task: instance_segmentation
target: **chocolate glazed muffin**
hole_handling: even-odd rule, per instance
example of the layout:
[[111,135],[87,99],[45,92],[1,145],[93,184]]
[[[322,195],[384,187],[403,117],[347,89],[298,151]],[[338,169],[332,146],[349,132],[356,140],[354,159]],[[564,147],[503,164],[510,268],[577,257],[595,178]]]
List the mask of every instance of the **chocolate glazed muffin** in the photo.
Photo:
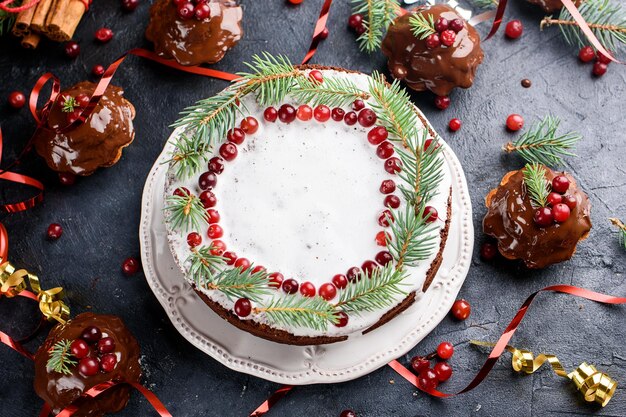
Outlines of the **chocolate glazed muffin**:
[[[390,27],[382,43],[382,51],[388,59],[388,68],[393,76],[404,81],[408,87],[416,91],[422,91],[429,90],[440,96],[448,95],[455,87],[469,88],[473,83],[476,69],[483,59],[484,55],[480,45],[480,37],[476,30],[466,22],[450,6],[440,4],[429,7],[419,7],[411,12],[397,18]],[[449,47],[441,45],[430,50],[426,45],[426,40],[415,37],[411,27],[410,21],[414,13],[420,13],[428,20],[431,14],[434,21],[442,17],[450,21],[460,18],[464,23],[464,27],[457,33],[453,45]]]
[[590,203],[586,194],[579,189],[573,177],[566,173],[557,173],[544,166],[546,178],[550,183],[557,175],[563,175],[569,180],[570,184],[566,194],[575,198],[577,204],[571,211],[569,218],[562,223],[557,223],[544,227],[537,225],[533,218],[535,210],[532,205],[523,180],[523,170],[513,171],[506,174],[497,189],[492,190],[486,197],[486,204],[488,211],[483,220],[483,231],[497,240],[499,252],[508,259],[521,259],[528,268],[537,269],[570,259],[575,252],[577,243],[587,237],[591,228],[590,211]]
[[34,145],[37,152],[52,170],[59,172],[86,176],[91,174],[100,167],[108,167],[113,165],[121,158],[122,150],[133,141],[135,133],[132,121],[135,115],[135,107],[123,97],[123,89],[109,84],[101,99],[88,119],[84,123],[73,129],[63,132],[56,132],[54,129],[68,125],[68,114],[62,110],[61,99],[65,97],[75,98],[82,94],[90,97],[97,86],[93,82],[83,81],[61,92],[49,115],[47,128],[39,128],[34,137]]
[[[51,408],[55,415],[71,404],[78,406],[78,410],[72,417],[99,417],[105,414],[117,412],[123,409],[129,400],[131,387],[124,384],[116,385],[95,398],[80,398],[82,394],[98,384],[111,380],[115,381],[138,382],[141,375],[139,360],[140,349],[137,342],[119,317],[108,315],[98,315],[91,313],[84,313],[69,321],[64,325],[59,324],[53,328],[44,343],[35,354],[35,376],[34,387],[35,391]],[[101,332],[102,337],[111,337],[114,341],[114,349],[111,353],[118,358],[114,369],[109,372],[98,371],[95,375],[86,376],[79,372],[79,365],[70,366],[71,374],[60,373],[48,368],[47,363],[50,357],[50,350],[58,341],[63,340],[73,341],[79,339],[85,330],[91,326],[96,326]],[[97,349],[95,344],[91,343],[89,357],[97,357]]]
[[[553,13],[558,11],[562,9],[563,5],[562,0],[527,0],[527,2],[536,5],[540,6],[545,12],[549,13]],[[580,6],[580,0],[575,0],[574,3],[576,6]]]
[[166,58],[172,58],[182,65],[198,65],[204,63],[212,64],[220,61],[228,50],[236,45],[243,35],[241,23],[243,13],[241,7],[231,0],[210,0],[206,3],[210,10],[209,17],[201,19],[193,17],[186,19],[181,19],[173,0],[157,0],[150,9],[150,21],[145,34],[146,38],[154,44],[155,52]]

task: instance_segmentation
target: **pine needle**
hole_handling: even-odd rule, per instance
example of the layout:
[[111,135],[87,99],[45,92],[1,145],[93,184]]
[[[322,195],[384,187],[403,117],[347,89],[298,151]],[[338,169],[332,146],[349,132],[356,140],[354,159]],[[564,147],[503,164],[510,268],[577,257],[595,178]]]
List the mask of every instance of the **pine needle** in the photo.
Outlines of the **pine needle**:
[[359,36],[357,40],[360,50],[370,53],[379,49],[381,45],[383,36],[388,27],[392,24],[399,11],[400,7],[398,0],[352,0],[352,14],[362,14],[365,28],[365,32]]
[[548,166],[563,165],[563,156],[577,156],[570,151],[582,137],[578,132],[569,132],[558,135],[557,131],[561,122],[557,117],[551,116],[547,116],[537,123],[533,124],[528,131],[515,141],[507,143],[503,149],[508,153],[516,152],[529,163],[538,163]]
[[175,174],[176,178],[185,179],[189,178],[195,174],[207,163],[210,150],[204,142],[198,142],[198,136],[190,137],[186,134],[182,134],[175,140],[175,150],[171,152],[171,158],[162,164],[167,164],[171,163],[176,169]]
[[174,195],[166,197],[166,207],[164,208],[168,222],[170,222],[173,229],[181,229],[186,232],[190,230],[199,230],[208,224],[208,216],[207,212],[199,198],[192,194],[185,196],[180,196]]
[[393,211],[394,222],[391,224],[392,240],[388,243],[387,248],[391,254],[396,263],[396,269],[401,270],[406,267],[412,267],[431,256],[436,246],[437,226],[425,222],[423,209],[416,213],[412,206],[407,205],[404,211]]
[[215,276],[212,281],[206,284],[207,289],[220,291],[230,299],[247,298],[253,301],[261,301],[262,296],[270,294],[272,290],[269,286],[268,274],[264,271],[253,272],[254,266],[252,265],[245,270],[239,268],[224,270]]
[[268,320],[279,325],[301,327],[309,328],[320,331],[324,331],[328,328],[328,324],[338,322],[338,318],[334,309],[333,305],[320,297],[303,297],[295,295],[291,296],[274,298],[264,307],[258,307],[253,310],[257,313],[264,313]]
[[471,2],[475,7],[483,9],[497,7],[500,1],[496,0],[471,0]]
[[[2,36],[9,33],[13,26],[16,18],[16,13],[11,13],[0,9],[0,36]],[[18,6],[22,3],[20,1],[13,3],[13,6]]]
[[621,245],[626,249],[626,226],[623,222],[616,218],[612,218],[608,219],[618,228],[618,238]]
[[524,184],[529,195],[533,207],[547,207],[547,197],[551,190],[550,184],[545,177],[545,168],[536,162],[532,164],[526,164],[526,165],[523,171]]
[[350,80],[346,78],[334,77],[326,76],[321,84],[307,77],[298,79],[298,86],[294,89],[292,93],[299,103],[310,103],[313,107],[322,104],[332,107],[341,107],[349,104],[358,99],[365,100],[369,99],[369,94],[361,90]]
[[434,20],[434,16],[429,13],[426,15],[420,12],[417,12],[412,15],[409,22],[414,36],[419,39],[425,39],[430,35],[436,32]]
[[225,261],[223,257],[211,254],[212,244],[208,246],[202,246],[200,249],[192,248],[191,253],[186,261],[190,265],[189,270],[189,275],[193,280],[197,287],[205,287],[207,283],[212,282],[215,280],[214,276],[220,273],[221,268],[225,266]]
[[72,359],[70,348],[72,342],[66,339],[62,339],[55,343],[49,352],[50,356],[47,362],[47,368],[51,369],[58,373],[68,375],[72,374],[71,366],[74,366],[78,363]]

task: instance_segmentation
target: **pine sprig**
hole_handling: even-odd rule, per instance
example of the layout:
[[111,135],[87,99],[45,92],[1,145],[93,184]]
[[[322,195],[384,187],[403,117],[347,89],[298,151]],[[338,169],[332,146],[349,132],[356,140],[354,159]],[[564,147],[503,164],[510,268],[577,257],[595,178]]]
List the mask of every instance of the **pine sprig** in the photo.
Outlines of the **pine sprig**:
[[260,301],[262,296],[270,294],[272,289],[269,286],[268,274],[264,271],[253,272],[253,266],[244,270],[238,268],[223,270],[216,275],[212,280],[206,284],[206,289],[220,291],[230,299],[247,298],[253,301]]
[[507,143],[503,149],[508,153],[516,152],[528,162],[542,164],[548,166],[563,165],[563,156],[577,156],[570,151],[582,137],[578,132],[568,132],[564,134],[556,134],[560,124],[559,118],[552,116],[547,116],[534,125],[517,140]]
[[435,24],[433,15],[429,13],[427,15],[417,12],[412,15],[409,22],[414,36],[419,39],[423,39],[427,38],[430,34],[436,33]]
[[251,89],[255,94],[258,104],[264,107],[282,102],[289,93],[299,78],[304,77],[304,73],[300,70],[294,67],[288,59],[284,56],[280,56],[275,57],[265,52],[261,56],[255,55],[252,59],[252,63],[244,63],[250,70],[250,72],[237,73],[243,78],[239,82],[243,89]]
[[189,276],[191,277],[198,287],[205,287],[207,283],[212,282],[215,280],[214,276],[220,273],[221,268],[225,265],[225,261],[223,257],[211,254],[212,244],[209,246],[203,246],[198,249],[194,248],[191,249],[191,253],[187,259],[190,266],[189,269]]
[[425,222],[423,208],[416,213],[412,206],[407,205],[405,210],[393,212],[394,221],[391,225],[392,239],[387,245],[387,249],[391,254],[396,264],[396,269],[401,270],[407,267],[416,266],[418,262],[427,259],[432,253],[436,246],[436,234],[437,226]]
[[471,2],[475,7],[483,9],[497,7],[500,1],[496,0],[471,0]]
[[367,100],[370,95],[360,89],[349,79],[338,77],[324,77],[323,83],[320,83],[307,77],[298,79],[298,86],[291,92],[298,102],[305,103],[309,103],[314,106],[322,104],[332,107],[339,107],[344,106],[353,102],[357,99]]
[[324,331],[328,328],[328,324],[334,324],[338,322],[338,318],[333,305],[320,297],[306,297],[293,296],[273,298],[267,305],[253,309],[255,313],[262,313],[266,316],[268,320],[279,325],[287,326],[304,327],[320,331]]
[[612,224],[618,228],[618,238],[621,245],[626,249],[626,226],[623,222],[616,218],[612,218],[608,219],[612,222]]
[[198,136],[189,137],[187,134],[182,134],[176,139],[174,151],[171,152],[171,158],[163,163],[167,164],[171,163],[176,169],[175,174],[177,178],[185,179],[189,178],[200,170],[208,162],[208,153],[210,150],[205,142],[198,142]]
[[[593,32],[604,47],[609,49],[615,51],[626,44],[626,12],[620,4],[611,2],[610,0],[586,0],[577,8]],[[558,25],[566,41],[566,42],[579,48],[585,46],[589,43],[586,37],[567,9],[563,6],[558,19],[554,19],[550,16],[544,18],[541,23],[541,28],[553,25]]]
[[78,103],[74,97],[70,96],[65,96],[62,108],[62,112],[68,113],[73,112],[78,105],[79,107]]
[[352,0],[352,14],[362,14],[365,32],[357,38],[360,50],[370,53],[380,48],[383,36],[388,27],[390,26],[397,15],[400,8],[400,3],[396,0]]
[[55,343],[49,352],[49,358],[47,362],[47,368],[66,375],[71,375],[72,371],[70,367],[74,366],[78,363],[72,359],[70,348],[72,342],[66,339],[62,339]]
[[174,229],[178,229],[182,228],[185,232],[191,230],[199,230],[204,226],[208,224],[208,216],[207,212],[199,198],[192,194],[185,196],[172,195],[166,198],[167,204],[165,208],[167,220],[169,221]]
[[[16,18],[16,14],[5,11],[0,8],[0,36],[7,34],[12,28]],[[16,2],[15,6],[19,5]]]
[[523,181],[530,198],[533,207],[547,207],[547,197],[551,190],[550,184],[547,180],[545,174],[546,172],[544,167],[536,162],[532,164],[526,164],[523,171]]

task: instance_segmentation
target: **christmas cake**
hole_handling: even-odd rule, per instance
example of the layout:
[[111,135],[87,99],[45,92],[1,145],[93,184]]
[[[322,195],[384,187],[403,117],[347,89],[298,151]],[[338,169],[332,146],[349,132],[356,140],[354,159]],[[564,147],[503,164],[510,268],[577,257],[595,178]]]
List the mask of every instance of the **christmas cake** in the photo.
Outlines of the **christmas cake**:
[[164,193],[166,222],[170,249],[185,278],[207,305],[230,323],[257,336],[281,343],[304,345],[338,342],[383,325],[414,303],[430,285],[441,263],[451,218],[451,175],[444,161],[445,146],[399,84],[388,85],[383,77],[324,67],[292,67],[286,60],[265,56],[254,61],[252,72],[219,94],[190,107],[179,120]]

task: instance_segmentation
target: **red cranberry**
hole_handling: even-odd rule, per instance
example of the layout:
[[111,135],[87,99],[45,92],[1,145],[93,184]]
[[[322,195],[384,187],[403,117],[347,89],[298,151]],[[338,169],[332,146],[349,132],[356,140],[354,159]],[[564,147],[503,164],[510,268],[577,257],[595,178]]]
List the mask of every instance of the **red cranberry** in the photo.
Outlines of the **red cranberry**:
[[79,360],[78,366],[79,372],[84,376],[92,376],[98,373],[99,369],[99,364],[97,360],[93,358],[89,357],[85,357]]
[[360,14],[354,14],[349,17],[348,22],[348,26],[353,29],[357,29],[359,27],[363,24],[363,16]]
[[458,131],[461,127],[462,123],[461,122],[458,118],[454,118],[449,121],[449,129],[452,131]]
[[94,326],[87,326],[81,333],[81,339],[82,339],[86,342],[92,344],[96,343],[100,340],[102,336],[102,332],[101,331],[98,327]]
[[257,132],[259,127],[259,125],[257,119],[251,116],[248,116],[242,120],[240,124],[241,130],[247,134],[251,135]]
[[302,296],[307,297],[314,297],[316,293],[316,289],[314,285],[310,282],[309,283],[308,281],[301,284],[299,289]]
[[190,195],[190,193],[188,189],[184,187],[180,187],[176,189],[175,189],[173,193],[173,195],[180,197],[186,197]]
[[20,91],[14,91],[9,94],[8,101],[9,105],[13,108],[18,109],[22,107],[26,104],[26,98],[24,94]]
[[384,141],[386,142],[383,142],[377,147],[376,152],[377,156],[382,159],[386,159],[393,155],[394,151],[394,147],[392,143],[388,141]]
[[374,125],[376,123],[377,117],[374,111],[368,108],[361,110],[358,115],[358,121],[361,126],[366,127],[370,127]]
[[376,262],[381,265],[384,266],[386,265],[393,260],[393,258],[391,254],[387,251],[380,251],[375,257]]
[[51,223],[53,224],[50,224],[47,230],[47,235],[48,239],[52,240],[56,240],[60,238],[63,232],[61,225],[56,223]]
[[140,267],[140,263],[137,259],[133,257],[128,257],[130,258],[125,259],[122,265],[122,270],[125,275],[129,276],[134,274],[138,272]]
[[516,131],[520,130],[523,126],[524,124],[524,120],[522,116],[518,114],[512,114],[507,117],[506,124],[507,128],[511,131]]
[[436,373],[432,369],[428,368],[420,372],[418,379],[418,385],[422,390],[427,391],[431,391],[436,389],[438,385],[438,381]]
[[340,417],[357,417],[356,413],[352,410],[348,409],[341,411]]
[[256,265],[252,270],[252,274],[264,273],[266,270],[266,268],[264,266],[260,265]]
[[450,29],[457,33],[464,29],[465,25],[464,21],[461,19],[457,18],[450,21],[449,28]]
[[387,207],[395,209],[399,207],[401,202],[399,197],[398,197],[394,195],[389,195],[385,197],[384,202],[384,206]]
[[297,118],[302,121],[307,121],[311,120],[313,116],[313,112],[312,108],[308,105],[305,104],[300,106],[299,105],[296,115]]
[[498,253],[497,248],[493,243],[485,242],[481,247],[480,254],[481,258],[486,261],[490,261],[490,260],[494,259],[497,254]]
[[430,206],[426,206],[424,210],[423,216],[426,222],[429,223],[435,222],[438,218],[438,212],[435,207]]
[[[434,141],[434,139],[430,138],[424,142],[424,151],[428,151],[428,150]],[[441,145],[439,144],[437,144],[434,149],[438,149]]]
[[235,144],[240,145],[244,142],[246,134],[243,129],[237,128],[231,128],[227,133],[227,141],[231,142]]
[[348,316],[345,312],[341,311],[334,314],[337,318],[337,322],[335,324],[336,327],[345,327],[348,323]]
[[551,192],[548,194],[547,201],[548,205],[553,206],[557,204],[562,203],[563,199],[562,195],[556,192]]
[[96,76],[101,76],[104,74],[105,70],[104,66],[97,64],[92,67],[92,74]]
[[456,34],[457,33],[452,30],[446,30],[441,33],[440,37],[441,41],[442,44],[448,47],[453,46],[454,43],[456,39]]
[[227,161],[231,161],[235,159],[238,153],[237,147],[233,144],[229,142],[230,143],[225,143],[220,146],[219,151],[220,154],[223,159]]
[[437,350],[437,355],[442,359],[446,360],[452,357],[454,352],[454,346],[449,342],[443,342],[438,345]]
[[383,210],[379,215],[378,220],[378,224],[381,226],[385,227],[389,227],[392,222],[393,224],[393,216],[390,210]]
[[570,185],[570,181],[569,180],[566,176],[562,175],[557,175],[559,176],[554,177],[552,181],[552,189],[556,192],[562,194],[566,193],[568,190]]
[[89,346],[84,340],[80,339],[75,339],[70,346],[70,351],[73,356],[78,359],[81,359],[88,356],[90,352]]
[[211,17],[211,10],[208,4],[204,3],[200,4],[198,4],[195,8],[194,15],[197,20],[202,20],[207,19]]
[[65,55],[71,58],[76,58],[80,53],[80,47],[78,43],[74,41],[69,41],[65,43],[64,48]]
[[595,62],[592,71],[593,75],[600,77],[606,73],[608,68],[608,65],[600,62]]
[[111,337],[102,337],[97,343],[97,347],[99,352],[102,353],[109,353],[114,351],[115,349],[115,342],[113,338]]
[[319,122],[325,122],[329,120],[331,115],[331,112],[329,107],[325,105],[318,105],[314,110],[314,118]]
[[294,279],[288,279],[284,281],[283,280],[282,287],[283,291],[288,294],[295,294],[298,290],[299,286],[298,282]]
[[521,21],[516,19],[508,22],[506,26],[505,33],[506,36],[511,39],[516,39],[520,37],[522,35],[523,31],[523,26]]
[[454,302],[451,311],[452,315],[458,320],[465,320],[469,317],[471,312],[471,308],[470,303],[463,299],[459,299]]
[[392,180],[383,180],[380,187],[380,192],[384,194],[388,194],[393,193],[396,189],[396,185],[394,181]]
[[376,126],[368,132],[368,142],[373,145],[378,145],[385,141],[388,137],[388,132],[386,128],[382,126]]
[[334,108],[333,108],[331,112],[331,116],[333,120],[338,122],[342,121],[344,117],[346,112],[342,109],[338,107]]
[[208,211],[207,209],[208,219],[208,223],[210,224],[214,223],[218,223],[220,219],[220,215],[218,211],[214,209],[209,209]]
[[217,203],[217,199],[215,195],[212,191],[206,190],[199,195],[199,198],[204,207],[208,209],[209,208],[214,207]]
[[227,261],[225,261],[227,265],[231,266],[232,264],[233,266],[237,259],[237,257],[236,252],[228,251],[221,256]]
[[443,382],[447,381],[451,376],[452,374],[452,367],[446,362],[438,362],[434,367],[434,371],[438,380],[438,381]]
[[106,353],[108,354],[103,355],[101,360],[100,367],[100,368],[103,372],[108,373],[112,372],[115,368],[117,364],[117,357],[115,354],[111,353]]
[[437,108],[441,110],[444,110],[448,108],[451,102],[450,98],[447,96],[436,96],[434,100],[434,103]]
[[352,267],[347,271],[346,276],[349,282],[352,282],[360,280],[361,276],[361,272],[360,268],[355,266],[356,267]]
[[411,359],[411,368],[412,368],[414,372],[418,374],[427,369],[430,367],[430,361],[424,357],[418,356],[416,356]]
[[250,314],[252,310],[252,306],[250,300],[246,298],[240,298],[235,302],[234,306],[234,310],[236,314],[240,317],[246,317]]
[[278,111],[273,107],[268,107],[264,112],[264,119],[268,122],[273,123],[277,120],[278,116]]
[[280,288],[284,280],[284,276],[279,272],[275,272],[268,275],[269,281],[270,281],[269,286],[275,288]]
[[402,165],[401,161],[399,158],[393,157],[388,159],[387,159],[384,164],[385,171],[391,174],[396,174],[401,171]]
[[597,61],[603,64],[609,65],[612,62],[610,58],[599,51],[597,53]]
[[553,212],[551,208],[547,207],[542,207],[544,208],[539,208],[535,211],[534,216],[534,220],[536,224],[542,227],[546,227],[551,225],[554,220]]
[[326,26],[321,33],[320,31],[319,38],[322,40],[324,40],[328,38],[329,34],[329,30]]
[[435,30],[438,32],[442,32],[448,29],[449,25],[449,21],[445,18],[443,17],[439,17],[435,23]]
[[335,274],[332,279],[332,283],[336,288],[343,289],[347,287],[348,281],[347,277],[345,275],[341,274]]
[[194,15],[195,8],[194,7],[193,3],[189,2],[185,3],[183,3],[178,6],[177,10],[177,14],[180,19],[185,20],[191,19]]
[[310,80],[319,84],[323,83],[324,79],[322,72],[317,70],[314,70],[309,73],[309,78]]
[[71,124],[75,122],[75,121],[79,119],[82,112],[82,110],[78,109],[77,109],[66,114],[66,119],[69,124]]
[[319,296],[328,301],[329,301],[335,297],[337,293],[337,288],[331,283],[325,283],[320,286],[320,287],[318,292]]
[[570,210],[574,210],[577,204],[577,200],[575,196],[569,195],[565,195],[567,196],[563,196],[563,200],[562,202],[566,204],[570,209]]
[[570,216],[570,209],[567,205],[563,203],[559,203],[554,206],[552,210],[554,219],[556,222],[561,223],[565,222]]
[[579,52],[579,60],[586,63],[592,61],[596,56],[594,49],[590,46],[586,46],[582,48],[581,48]]
[[194,247],[199,246],[202,242],[202,238],[200,234],[196,232],[192,232],[187,235],[187,242],[189,246],[193,248]]
[[208,166],[209,171],[213,172],[218,175],[222,173],[224,169],[224,166],[223,159],[217,156],[210,159]]
[[429,35],[428,35],[425,41],[426,47],[429,49],[434,49],[440,46],[441,45],[441,41],[439,36],[437,33],[433,33]]
[[211,244],[210,249],[210,253],[213,255],[218,256],[222,256],[226,250],[227,249],[226,245],[223,241],[219,240],[213,240]]
[[391,235],[388,233],[384,231],[379,231],[376,235],[375,240],[377,245],[379,246],[383,246],[383,247],[387,246],[387,242],[391,242]]
[[223,229],[217,224],[211,224],[208,228],[207,234],[210,239],[215,239],[219,238],[223,236]]
[[113,36],[114,35],[112,30],[104,27],[99,29],[95,32],[95,39],[101,42],[105,43],[111,40]]
[[373,271],[379,267],[379,265],[375,262],[371,260],[367,260],[362,264],[361,268],[365,275],[370,276],[372,275]]
[[139,4],[139,0],[122,0],[122,8],[126,11],[133,11],[137,8]]
[[246,258],[238,258],[235,262],[234,264],[235,268],[239,268],[243,271],[242,272],[247,270],[251,265],[250,261]]
[[214,173],[209,171],[200,175],[198,182],[200,189],[205,190],[210,190],[214,188],[216,186],[217,182],[217,175]]
[[59,183],[64,186],[70,186],[74,184],[76,180],[76,175],[75,175],[71,173],[58,173]]
[[296,111],[294,107],[288,104],[284,104],[279,108],[278,113],[278,117],[281,122],[286,123],[290,123],[294,121],[296,117]]
[[346,125],[351,126],[356,124],[358,118],[356,113],[352,111],[351,111],[347,113],[346,112],[344,119]]
[[359,99],[356,99],[352,104],[352,108],[355,112],[359,112],[361,110],[365,108],[365,104],[363,100]]

